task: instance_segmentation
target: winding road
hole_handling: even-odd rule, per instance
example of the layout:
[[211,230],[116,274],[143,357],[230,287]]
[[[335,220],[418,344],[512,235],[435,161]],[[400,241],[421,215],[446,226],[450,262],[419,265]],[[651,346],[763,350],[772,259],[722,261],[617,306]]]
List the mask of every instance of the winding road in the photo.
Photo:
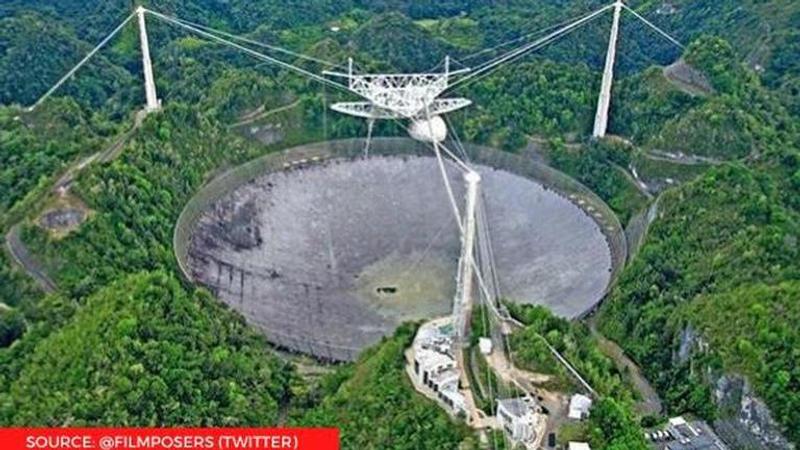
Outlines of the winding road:
[[638,365],[625,354],[623,349],[619,345],[603,336],[597,329],[593,319],[589,323],[589,327],[601,350],[605,355],[612,359],[620,372],[627,374],[633,386],[640,395],[641,399],[636,405],[637,412],[644,415],[660,415],[663,411],[663,406],[659,395],[646,378],[642,375],[641,370]]
[[[119,155],[125,144],[141,125],[147,114],[143,109],[135,114],[133,126],[112,142],[109,146],[102,150],[80,159],[70,166],[62,176],[58,178],[46,192],[51,192],[64,196],[68,191],[77,175],[87,167],[96,162],[109,162]],[[18,222],[10,227],[5,236],[6,249],[12,260],[18,267],[35,280],[45,293],[54,293],[58,288],[56,282],[48,275],[43,266],[31,253],[25,245],[21,238],[20,229],[22,222]]]
[[57,285],[47,274],[41,265],[30,253],[20,238],[20,222],[11,227],[5,237],[6,247],[13,261],[23,270],[38,283],[42,290],[46,293],[54,293],[57,289]]

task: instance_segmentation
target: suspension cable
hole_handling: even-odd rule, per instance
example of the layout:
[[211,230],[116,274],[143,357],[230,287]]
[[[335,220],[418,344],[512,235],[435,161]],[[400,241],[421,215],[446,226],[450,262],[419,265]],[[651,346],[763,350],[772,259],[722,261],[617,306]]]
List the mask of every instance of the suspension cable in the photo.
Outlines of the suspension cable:
[[641,21],[643,22],[660,35],[673,44],[681,49],[686,47],[678,41],[660,28],[638,13],[634,10],[623,3],[623,7]]
[[478,51],[460,58],[461,61],[468,61],[482,54],[491,52],[500,48],[522,41],[524,41],[531,38],[564,26],[581,19],[584,16],[576,16],[572,18],[550,26],[548,26],[540,30],[534,31],[512,39],[493,46]]
[[467,171],[474,171],[467,163],[457,156],[443,144],[441,142],[439,145],[444,152],[453,159],[453,162],[457,164],[462,170]]
[[[541,39],[533,46],[527,49],[526,52],[530,52],[538,50],[566,36],[577,28],[572,29],[560,34],[546,37]],[[485,78],[495,71],[491,70],[489,71],[485,71],[478,76],[470,76],[469,79],[465,79],[466,83],[462,86],[465,87],[479,81]],[[600,17],[596,16],[583,24]]]
[[613,7],[613,3],[585,16],[580,19],[549,34],[535,41],[508,52],[501,56],[490,61],[451,84],[451,88],[484,74],[523,55],[528,52],[541,47],[571,32],[599,16]]
[[108,35],[95,47],[77,64],[69,71],[54,85],[27,110],[32,111],[48,98],[82,67],[101,49],[115,36],[125,27],[136,14],[136,12],[132,13],[125,19]]
[[326,84],[346,92],[353,93],[347,86],[343,85],[304,69],[256,51],[203,30],[191,25],[186,24],[170,17],[154,11],[147,9],[145,11],[162,20],[186,29],[209,39],[239,50],[261,60],[269,62],[297,73],[321,83]]
[[[488,389],[490,414],[496,415],[496,401],[493,390],[492,381],[492,370],[487,357],[485,356],[479,350],[479,354],[483,357],[486,368],[486,384]],[[486,306],[481,309],[481,316],[484,332],[491,338],[490,320],[487,320],[487,315]],[[493,449],[497,448],[496,434],[492,433],[492,443]]]
[[487,254],[489,273],[493,287],[494,298],[497,299],[501,298],[501,292],[499,278],[497,274],[497,270],[488,218],[487,216],[488,212],[485,207],[487,207],[484,195],[483,195],[485,191],[482,191],[481,200],[479,204],[479,218],[480,222],[479,234],[479,238],[485,242],[485,250]]
[[[534,47],[531,48],[527,51],[534,51],[542,48],[568,35],[568,33],[575,30],[574,29],[567,32],[550,38],[546,40],[543,40]],[[485,78],[495,71],[488,71],[483,73],[476,77],[470,77],[462,87],[468,86]],[[595,16],[591,21],[595,19],[600,16]]]
[[230,39],[249,44],[281,53],[300,59],[331,67],[336,67],[343,68],[344,66],[335,63],[280,47],[258,41],[242,36],[237,35],[213,28],[194,22],[172,16],[168,16],[174,21],[200,29],[209,33],[220,35]]
[[433,147],[444,184],[457,224],[460,234],[464,234],[464,227],[462,223],[461,215],[451,187],[442,156],[439,148],[439,144],[434,137],[432,121],[430,119],[430,114],[428,106],[426,104],[426,116],[428,120],[429,130],[432,140]]
[[452,139],[456,150],[466,163],[469,161],[469,157],[465,150],[462,142],[455,128],[449,118],[445,115],[442,116],[445,121],[447,126],[451,133],[453,137]]

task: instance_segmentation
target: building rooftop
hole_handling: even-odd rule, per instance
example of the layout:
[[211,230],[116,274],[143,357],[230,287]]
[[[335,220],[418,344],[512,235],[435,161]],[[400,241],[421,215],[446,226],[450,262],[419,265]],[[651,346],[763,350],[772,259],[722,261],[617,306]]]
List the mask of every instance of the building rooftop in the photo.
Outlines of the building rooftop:
[[522,398],[514,398],[510,399],[502,399],[498,401],[498,406],[506,411],[511,414],[517,417],[523,417],[528,414],[531,410],[530,405]]
[[704,421],[699,421],[687,422],[682,416],[669,419],[666,429],[656,430],[646,435],[652,443],[653,448],[660,450],[728,450],[728,447],[720,440],[709,426]]
[[580,394],[576,394],[571,397],[570,401],[568,417],[572,419],[581,419],[587,416],[592,405],[592,400],[587,396]]
[[431,377],[438,385],[443,386],[453,386],[457,388],[458,384],[459,376],[458,372],[454,369],[448,369],[432,375]]
[[491,353],[492,352],[493,344],[491,339],[489,338],[488,338],[483,337],[479,338],[479,347],[482,354],[487,355]]
[[591,449],[588,443],[580,442],[569,442],[568,445],[568,450],[591,450]]
[[441,395],[449,399],[456,405],[462,406],[464,402],[464,398],[465,398],[463,394],[457,390],[453,389],[448,389],[440,391]]
[[451,340],[453,331],[452,325],[448,324],[424,324],[418,331],[416,338],[417,342],[424,343],[446,340]]
[[416,351],[415,359],[418,361],[422,369],[426,371],[430,371],[442,367],[451,367],[456,363],[449,355],[430,349],[421,348]]

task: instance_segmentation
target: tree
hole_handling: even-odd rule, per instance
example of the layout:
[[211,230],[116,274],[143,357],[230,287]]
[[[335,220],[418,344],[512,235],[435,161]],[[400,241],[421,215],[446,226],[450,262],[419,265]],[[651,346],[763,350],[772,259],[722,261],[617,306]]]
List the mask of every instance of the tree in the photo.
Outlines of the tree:
[[0,348],[6,347],[22,336],[26,328],[25,320],[23,314],[14,309],[8,310],[0,308]]

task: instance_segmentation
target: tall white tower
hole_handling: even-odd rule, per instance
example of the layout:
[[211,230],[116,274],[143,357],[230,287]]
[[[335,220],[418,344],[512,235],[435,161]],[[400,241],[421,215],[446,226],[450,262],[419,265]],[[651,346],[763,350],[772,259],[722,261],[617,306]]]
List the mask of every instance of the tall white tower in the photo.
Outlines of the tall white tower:
[[463,344],[469,339],[469,324],[472,310],[473,278],[475,237],[476,233],[476,208],[481,178],[477,172],[473,171],[464,172],[464,179],[466,183],[466,198],[462,229],[463,229],[461,255],[459,262],[459,270],[457,282],[457,291],[453,311],[456,328],[457,337]]
[[160,101],[158,100],[149,48],[149,44],[146,26],[145,11],[145,7],[139,6],[136,11],[139,25],[141,50],[142,54],[143,68],[145,87],[146,103],[145,112],[152,112],[160,109]]
[[613,20],[609,41],[604,71],[594,124],[593,135],[594,138],[600,138],[606,135],[608,124],[608,116],[610,107],[612,86],[613,83],[617,44],[619,32],[619,25],[621,13],[623,6],[622,0],[617,0],[614,5]]

